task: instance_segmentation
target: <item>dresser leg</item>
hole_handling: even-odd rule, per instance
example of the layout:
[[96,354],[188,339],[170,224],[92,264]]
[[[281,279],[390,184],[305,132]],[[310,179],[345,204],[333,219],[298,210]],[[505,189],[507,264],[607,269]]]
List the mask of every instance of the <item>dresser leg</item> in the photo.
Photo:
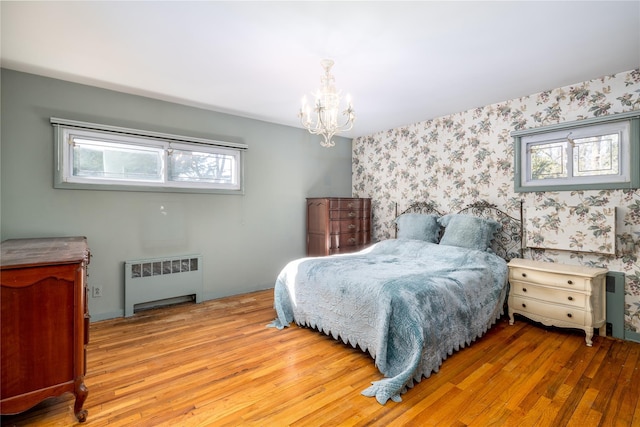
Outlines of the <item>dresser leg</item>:
[[82,408],[86,399],[88,395],[88,390],[84,383],[84,378],[82,377],[76,379],[75,384],[75,394],[76,398],[74,406],[74,411],[75,415],[79,422],[85,422],[88,412],[87,410]]

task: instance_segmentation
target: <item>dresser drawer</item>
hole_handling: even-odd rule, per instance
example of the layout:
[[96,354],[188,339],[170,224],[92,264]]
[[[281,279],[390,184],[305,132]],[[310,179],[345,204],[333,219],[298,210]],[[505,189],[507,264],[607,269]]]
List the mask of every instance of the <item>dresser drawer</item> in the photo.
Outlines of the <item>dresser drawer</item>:
[[509,278],[511,282],[518,281],[522,281],[560,287],[568,289],[585,290],[589,288],[591,280],[588,278],[566,274],[561,274],[554,272],[541,271],[519,267],[511,267],[509,273]]
[[330,210],[330,220],[355,219],[359,219],[364,216],[364,212],[361,210],[357,210]]
[[337,220],[331,221],[330,228],[331,230],[331,234],[348,233],[360,232],[362,229],[362,221],[354,219],[352,220]]
[[356,218],[357,219],[337,220],[332,220],[330,223],[330,228],[331,234],[346,233],[355,233],[363,231],[368,231],[370,228],[370,222],[368,219],[364,219]]
[[331,199],[330,202],[330,209],[335,210],[341,210],[362,209],[364,204],[364,199]]
[[[535,300],[523,297],[514,294],[511,298],[510,305],[516,312],[521,312],[532,315],[531,317],[535,319],[536,316],[573,324],[580,327],[584,327],[586,320],[586,315],[585,311],[574,307],[552,304],[548,302]],[[548,324],[549,322],[541,321]]]
[[359,232],[361,233],[344,233],[332,235],[330,236],[331,240],[331,248],[339,248],[353,246],[357,246],[364,245],[369,243],[369,237],[368,233]]
[[586,308],[587,297],[586,294],[579,292],[573,292],[569,290],[548,288],[518,281],[511,282],[511,288],[510,292],[514,295],[537,299],[554,303],[564,304],[579,308]]

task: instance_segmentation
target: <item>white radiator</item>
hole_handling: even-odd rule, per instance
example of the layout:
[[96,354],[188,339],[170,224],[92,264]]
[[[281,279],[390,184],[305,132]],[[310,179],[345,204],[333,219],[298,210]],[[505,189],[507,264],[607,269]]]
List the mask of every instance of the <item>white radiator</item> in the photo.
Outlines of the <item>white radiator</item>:
[[125,261],[125,317],[133,316],[135,305],[186,296],[194,296],[196,304],[201,302],[203,288],[202,255],[185,255],[172,257]]

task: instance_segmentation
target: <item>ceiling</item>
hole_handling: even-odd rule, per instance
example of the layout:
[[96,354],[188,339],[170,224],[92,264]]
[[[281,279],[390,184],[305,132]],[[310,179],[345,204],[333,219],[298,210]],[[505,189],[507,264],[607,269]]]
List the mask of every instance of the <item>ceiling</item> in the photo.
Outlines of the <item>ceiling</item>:
[[3,0],[0,4],[1,22],[1,63],[2,67],[297,127],[301,96],[313,93],[320,86],[321,58],[335,59],[333,71],[338,89],[351,95],[357,118],[355,128],[344,136],[361,136],[640,67],[640,1],[420,1],[294,2],[198,1],[16,2]]

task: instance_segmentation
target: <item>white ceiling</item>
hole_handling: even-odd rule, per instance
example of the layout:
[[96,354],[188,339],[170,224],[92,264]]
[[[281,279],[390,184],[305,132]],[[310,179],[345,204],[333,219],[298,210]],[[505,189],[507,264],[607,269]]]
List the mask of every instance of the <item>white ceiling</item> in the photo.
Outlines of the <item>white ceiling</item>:
[[3,67],[298,127],[297,113],[302,95],[314,92],[320,84],[320,59],[331,58],[337,62],[333,69],[337,87],[352,96],[357,119],[355,128],[345,136],[357,137],[640,67],[640,1],[457,1],[259,2],[187,1],[99,2],[16,2],[1,1],[1,63]]

